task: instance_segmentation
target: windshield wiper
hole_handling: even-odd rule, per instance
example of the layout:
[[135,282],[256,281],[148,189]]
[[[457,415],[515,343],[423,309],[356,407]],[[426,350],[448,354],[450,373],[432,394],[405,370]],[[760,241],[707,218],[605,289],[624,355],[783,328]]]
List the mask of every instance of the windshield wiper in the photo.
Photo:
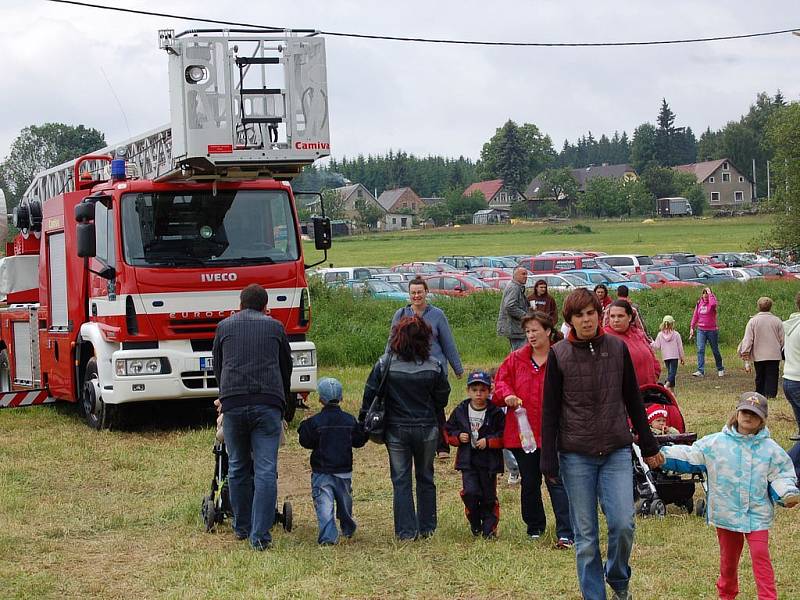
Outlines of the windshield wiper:
[[211,261],[213,263],[228,263],[245,264],[249,263],[266,264],[274,264],[275,260],[267,256],[263,256],[261,257],[219,257]]
[[180,257],[172,257],[161,259],[154,257],[147,259],[148,266],[181,266],[192,265],[207,266],[206,261],[197,257],[182,256]]

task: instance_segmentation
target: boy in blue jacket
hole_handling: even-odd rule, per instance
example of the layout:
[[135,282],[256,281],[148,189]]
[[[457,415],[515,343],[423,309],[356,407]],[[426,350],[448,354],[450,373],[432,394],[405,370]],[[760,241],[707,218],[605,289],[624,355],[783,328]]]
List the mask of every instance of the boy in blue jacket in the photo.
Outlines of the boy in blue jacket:
[[483,535],[486,539],[495,537],[499,518],[499,505],[496,488],[497,474],[503,472],[503,459],[502,452],[505,415],[500,408],[488,402],[491,386],[491,377],[485,371],[474,371],[468,376],[467,383],[468,398],[454,409],[445,425],[445,434],[449,444],[458,448],[454,467],[462,472],[462,488],[461,495],[473,536]]
[[334,545],[338,540],[339,534],[334,517],[338,517],[343,537],[350,538],[355,533],[356,525],[352,515],[352,481],[353,448],[363,447],[368,438],[354,417],[339,407],[343,392],[341,383],[336,378],[323,378],[318,383],[317,389],[323,408],[319,413],[301,422],[298,429],[300,445],[312,450],[310,461],[312,469],[311,482],[313,500],[319,526],[318,544],[323,545]]

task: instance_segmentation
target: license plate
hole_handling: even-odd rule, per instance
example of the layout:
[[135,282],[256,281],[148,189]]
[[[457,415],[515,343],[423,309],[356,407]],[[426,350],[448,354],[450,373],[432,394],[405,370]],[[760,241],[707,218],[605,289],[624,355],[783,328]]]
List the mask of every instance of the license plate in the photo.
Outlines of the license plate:
[[214,367],[213,366],[213,357],[206,358],[199,358],[200,364],[200,370],[205,371],[212,371]]

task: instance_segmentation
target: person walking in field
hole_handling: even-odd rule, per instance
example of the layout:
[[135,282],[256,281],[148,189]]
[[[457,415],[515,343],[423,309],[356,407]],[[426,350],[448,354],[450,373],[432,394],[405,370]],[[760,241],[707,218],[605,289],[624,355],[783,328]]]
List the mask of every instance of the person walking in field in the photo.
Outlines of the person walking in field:
[[535,282],[533,291],[528,297],[530,306],[530,310],[542,312],[549,316],[554,325],[558,323],[558,308],[555,299],[549,294],[547,282],[543,279],[540,279]]
[[707,342],[711,347],[719,377],[724,377],[724,369],[723,360],[719,348],[719,328],[717,323],[718,305],[717,300],[710,287],[705,287],[702,292],[696,304],[691,322],[689,339],[691,340],[697,331],[697,370],[691,374],[695,377],[705,377],[705,349]]
[[749,371],[749,366],[751,362],[755,370],[755,388],[757,392],[769,398],[777,397],[779,374],[779,367],[782,356],[784,343],[784,330],[783,323],[780,318],[770,312],[773,304],[772,298],[766,297],[760,297],[757,303],[759,312],[749,320],[746,326],[743,338],[736,350],[745,362],[745,370]]
[[789,438],[798,443],[796,456],[798,457],[796,463],[800,469],[800,291],[795,296],[795,306],[798,312],[793,312],[783,324],[784,332],[784,350],[785,358],[783,376],[783,390],[786,398],[793,410],[798,432]]
[[651,349],[660,351],[667,371],[667,380],[665,385],[673,390],[675,389],[678,364],[685,365],[685,357],[683,345],[680,334],[675,328],[675,320],[673,316],[669,315],[665,315],[660,326],[656,339],[651,344]]
[[525,334],[522,328],[521,321],[528,311],[529,305],[525,293],[525,288],[528,272],[524,267],[517,267],[514,271],[511,280],[504,289],[498,316],[496,330],[498,335],[508,338],[512,351],[523,347],[526,342]]
[[282,416],[290,391],[292,363],[290,346],[282,324],[267,315],[268,293],[258,284],[252,284],[243,289],[240,296],[240,311],[220,322],[217,327],[212,349],[215,375],[219,384],[220,409],[224,417],[222,425],[229,459],[228,483],[233,514],[233,527],[236,537],[241,540],[248,539],[254,549],[261,551],[271,547],[271,529],[274,521],[277,496],[277,458],[282,429]]
[[[416,277],[409,282],[408,286],[410,303],[403,307],[398,309],[392,319],[390,333],[402,318],[417,316],[421,318],[430,326],[432,334],[430,354],[444,366],[445,377],[448,373],[447,364],[451,366],[457,378],[461,379],[464,371],[452,331],[445,313],[437,307],[430,305],[427,300],[429,290],[426,281],[420,277]],[[437,446],[437,457],[443,460],[449,458],[449,446],[444,436],[445,413],[443,408],[437,415],[440,432],[440,436]],[[391,332],[386,345],[386,352],[390,352]]]
[[800,492],[797,487],[797,479],[790,457],[771,437],[767,428],[768,398],[755,392],[746,392],[740,396],[734,412],[721,432],[708,435],[690,446],[676,445],[661,448],[665,461],[663,470],[686,473],[703,473],[707,476],[708,492],[707,513],[708,523],[716,527],[720,551],[720,573],[716,585],[720,599],[734,599],[738,593],[738,566],[745,539],[749,547],[755,581],[759,600],[778,599],[773,569],[768,547],[769,533],[774,517],[774,503],[791,508],[800,503]]
[[[586,600],[606,600],[605,582],[612,588],[614,600],[629,600],[630,560],[635,531],[632,465],[632,426],[639,436],[638,444],[649,468],[658,468],[663,462],[658,445],[649,427],[629,351],[623,341],[605,333],[600,326],[600,301],[591,291],[581,288],[570,293],[563,305],[563,317],[572,327],[566,339],[553,345],[549,352],[545,379],[542,427],[541,472],[552,480],[560,474],[568,495],[571,521],[575,536],[576,566],[581,593]],[[608,529],[607,561],[602,561],[597,510],[598,501],[605,515]]]

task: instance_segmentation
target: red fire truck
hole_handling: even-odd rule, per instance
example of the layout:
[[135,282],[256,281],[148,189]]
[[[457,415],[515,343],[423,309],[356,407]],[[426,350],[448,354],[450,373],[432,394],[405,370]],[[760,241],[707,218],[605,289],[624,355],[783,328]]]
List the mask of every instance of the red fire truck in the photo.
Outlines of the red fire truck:
[[[211,352],[216,324],[237,309],[240,289],[255,282],[268,289],[270,314],[284,324],[292,349],[294,368],[287,417],[292,418],[297,400],[316,386],[316,349],[307,336],[310,320],[310,304],[295,199],[289,182],[304,166],[330,153],[324,39],[311,32],[197,31],[181,33],[159,31],[160,47],[169,54],[171,124],[38,174],[13,214],[19,233],[0,264],[0,292],[7,296],[0,315],[0,406],[17,406],[61,400],[76,403],[89,426],[99,429],[121,425],[129,402],[195,398],[204,404],[217,395]],[[315,246],[326,253],[330,245],[330,223],[323,217],[314,221]]]

